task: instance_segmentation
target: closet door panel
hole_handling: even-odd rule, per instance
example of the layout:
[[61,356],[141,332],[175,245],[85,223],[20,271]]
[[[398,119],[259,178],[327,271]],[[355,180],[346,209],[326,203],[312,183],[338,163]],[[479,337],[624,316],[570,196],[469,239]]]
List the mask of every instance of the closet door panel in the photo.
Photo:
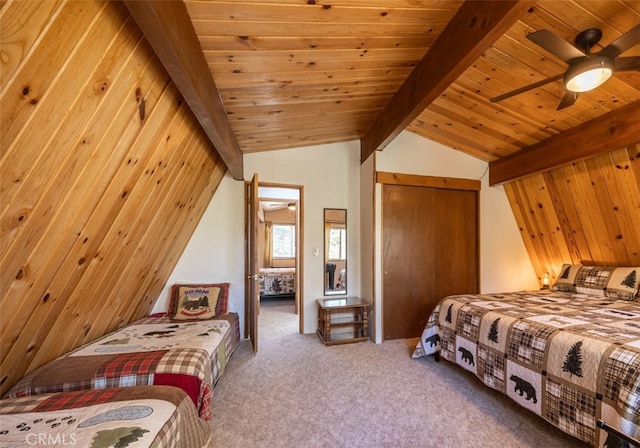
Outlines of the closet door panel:
[[419,337],[431,312],[443,297],[453,294],[478,292],[478,195],[477,191],[453,190],[436,188],[385,184],[382,189],[383,295],[382,303],[383,340]]
[[425,323],[428,311],[433,308],[433,290],[434,284],[428,273],[433,272],[435,259],[431,246],[435,229],[430,218],[434,201],[435,189],[430,188],[395,185],[383,185],[382,191],[383,263],[383,340],[411,337],[420,334]]
[[432,278],[434,285],[434,297],[436,302],[449,295],[475,293],[479,291],[478,280],[479,276],[478,267],[479,263],[478,238],[478,207],[477,192],[470,191],[437,189],[432,216],[435,231],[431,249],[434,253],[435,259],[434,263],[435,269]]

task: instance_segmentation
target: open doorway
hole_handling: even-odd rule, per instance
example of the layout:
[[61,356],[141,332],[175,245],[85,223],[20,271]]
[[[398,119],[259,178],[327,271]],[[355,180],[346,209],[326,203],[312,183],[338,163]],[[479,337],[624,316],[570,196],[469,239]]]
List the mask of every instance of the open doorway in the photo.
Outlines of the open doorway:
[[259,295],[261,315],[270,312],[269,319],[259,318],[258,328],[264,331],[280,331],[284,325],[291,327],[292,313],[297,315],[297,331],[303,333],[302,299],[302,268],[303,264],[301,259],[303,235],[302,210],[302,186],[296,186],[258,182],[258,241]]

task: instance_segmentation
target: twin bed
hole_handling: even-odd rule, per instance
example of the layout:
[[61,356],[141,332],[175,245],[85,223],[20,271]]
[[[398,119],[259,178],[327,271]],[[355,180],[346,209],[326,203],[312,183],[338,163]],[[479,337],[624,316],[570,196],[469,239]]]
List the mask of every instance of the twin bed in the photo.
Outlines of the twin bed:
[[84,390],[0,400],[0,447],[48,446],[113,447],[201,448],[209,445],[211,433],[207,423],[198,417],[190,399],[181,389],[165,386],[141,386],[98,390]]
[[[73,444],[79,446],[143,446],[167,446],[198,447],[207,446],[210,430],[207,422],[211,419],[210,402],[213,391],[240,339],[238,313],[227,312],[228,284],[204,285],[175,285],[168,315],[143,318],[49,362],[28,374],[14,385],[0,401],[0,447],[23,446],[30,443],[25,437],[43,437],[42,441],[34,439],[37,444],[57,446],[76,438]],[[184,425],[189,429],[185,434]]]
[[[520,405],[545,419],[564,431],[596,447],[623,447],[640,438],[640,303],[637,299],[640,268],[619,268],[596,266],[565,265],[553,289],[531,292],[450,296],[441,301],[430,316],[414,354],[414,358],[435,354],[472,372],[486,385],[507,395]],[[610,432],[599,429],[599,421],[614,429]],[[616,435],[615,431],[631,437],[626,440]]]

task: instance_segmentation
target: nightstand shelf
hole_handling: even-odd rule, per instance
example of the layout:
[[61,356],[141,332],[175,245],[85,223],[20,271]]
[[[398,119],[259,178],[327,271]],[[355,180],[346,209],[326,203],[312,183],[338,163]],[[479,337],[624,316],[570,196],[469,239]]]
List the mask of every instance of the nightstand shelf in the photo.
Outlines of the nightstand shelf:
[[317,333],[319,337],[325,345],[330,345],[351,343],[365,341],[369,339],[368,332],[368,317],[370,310],[370,305],[361,299],[356,297],[346,297],[342,298],[323,298],[317,299],[318,305],[318,328]]

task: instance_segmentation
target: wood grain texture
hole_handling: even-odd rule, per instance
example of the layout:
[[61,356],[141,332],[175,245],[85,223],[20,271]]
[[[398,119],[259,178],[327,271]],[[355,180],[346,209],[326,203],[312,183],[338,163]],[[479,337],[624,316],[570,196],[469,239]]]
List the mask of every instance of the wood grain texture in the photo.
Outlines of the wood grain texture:
[[640,162],[640,144],[635,144],[606,153],[504,184],[505,190],[535,270],[540,278],[544,272],[549,272],[555,280],[563,263],[589,262],[593,264],[640,266]]
[[399,173],[393,173],[378,171],[375,173],[376,183],[395,185],[415,186],[422,187],[429,187],[445,189],[467,190],[474,191],[480,191],[481,187],[481,182],[477,180],[469,179],[443,177],[414,175]]
[[463,2],[457,1],[348,1],[337,4],[326,1],[305,2],[286,0],[281,1],[233,2],[219,1],[203,2],[186,0],[186,5],[210,68],[224,102],[232,129],[237,136],[242,152],[246,153],[360,139],[370,125],[428,49]]
[[387,106],[372,124],[361,140],[361,160],[363,161],[374,151],[383,148],[403,130],[488,48],[528,9],[536,2],[530,1],[488,2],[475,1],[464,3],[442,32],[439,37],[396,93]]
[[4,90],[9,80],[14,74],[19,64],[24,58],[25,53],[29,51],[40,34],[44,26],[48,25],[55,15],[59,14],[62,1],[49,1],[47,2],[30,2],[26,4],[2,2],[0,7],[3,17],[3,25],[0,31],[0,50],[3,56],[0,60],[0,91]]
[[640,142],[640,100],[601,116],[561,134],[558,134],[532,146],[524,148],[514,154],[490,163],[490,185],[495,185],[554,168],[569,163],[581,160],[603,152],[608,152],[623,146]]
[[209,70],[183,1],[133,1],[125,0],[124,2],[185,99],[195,114],[201,125],[222,157],[234,178],[239,180],[243,178],[242,156],[235,135],[231,130],[228,123],[225,110],[220,99],[217,88]]
[[384,183],[382,187],[382,283],[383,295],[382,302],[383,340],[416,337],[420,335],[432,310],[441,299],[452,294],[476,292],[479,286],[478,207],[478,191],[449,189],[420,186],[412,186]]
[[[581,95],[575,105],[561,111],[555,110],[565,92],[560,80],[494,104],[488,103],[488,99],[540,80],[563,73],[567,65],[525,38],[528,33],[546,28],[572,44],[579,31],[594,27],[601,28],[604,35],[598,50],[622,35],[640,20],[636,2],[593,2],[540,0],[455,80],[450,86],[406,128],[410,131],[490,162],[509,155],[613,111],[640,100],[640,78],[636,72],[620,72],[599,88]],[[635,46],[623,54],[631,56],[640,54],[640,47]],[[453,101],[457,108],[450,108]]]
[[[498,9],[513,7],[515,2],[492,1],[475,16],[477,29],[452,22],[458,13],[477,8],[480,3],[451,0],[371,1],[347,0],[337,3],[326,0],[308,2],[296,0],[208,1],[190,0],[184,1],[208,65],[220,93],[231,126],[243,154],[353,140],[368,140],[375,131],[391,136],[405,129],[489,162],[505,157],[640,99],[640,72],[620,72],[597,90],[581,95],[576,104],[562,111],[555,110],[565,92],[560,80],[498,103],[490,103],[489,99],[530,83],[563,74],[566,64],[525,38],[528,33],[547,28],[570,43],[584,28],[599,27],[605,33],[598,49],[617,38],[640,21],[640,13],[635,1],[614,0],[603,2],[541,0],[515,14],[510,25],[491,39],[484,51],[477,51],[476,34],[496,25],[490,20]],[[640,55],[640,48],[633,47],[624,56]],[[432,97],[422,104],[426,89]],[[400,103],[390,110],[391,100]],[[399,91],[403,99],[392,100]],[[454,31],[445,32],[449,24]],[[415,119],[402,122],[414,114]]]
[[[0,163],[0,267],[0,392],[4,392],[25,373],[68,350],[149,313],[227,169],[122,2],[80,1],[3,3],[0,22],[2,33],[2,80],[0,106],[3,112]],[[140,116],[140,104],[145,101],[145,117]]]
[[[640,99],[640,73],[620,72],[596,91],[582,94],[576,104],[565,110],[555,110],[565,91],[560,80],[495,104],[488,99],[550,76],[560,77],[567,65],[526,39],[527,33],[547,28],[570,43],[585,28],[600,27],[603,31],[602,47],[640,22],[640,11],[635,2],[615,1],[597,2],[541,0],[526,8],[524,3],[498,2],[497,8],[480,8],[481,3],[443,0],[379,1],[369,3],[359,0],[302,2],[298,0],[208,1],[186,0],[185,5],[243,154],[352,140],[364,139],[365,145],[375,131],[392,136],[405,129],[486,161],[495,161]],[[501,33],[492,18],[499,8],[523,8],[504,23]],[[480,51],[476,32],[496,30],[485,51]],[[640,55],[639,48],[631,48],[624,56]],[[476,20],[471,28],[469,20],[456,20],[456,16]],[[463,12],[475,9],[477,13],[467,17]]]

